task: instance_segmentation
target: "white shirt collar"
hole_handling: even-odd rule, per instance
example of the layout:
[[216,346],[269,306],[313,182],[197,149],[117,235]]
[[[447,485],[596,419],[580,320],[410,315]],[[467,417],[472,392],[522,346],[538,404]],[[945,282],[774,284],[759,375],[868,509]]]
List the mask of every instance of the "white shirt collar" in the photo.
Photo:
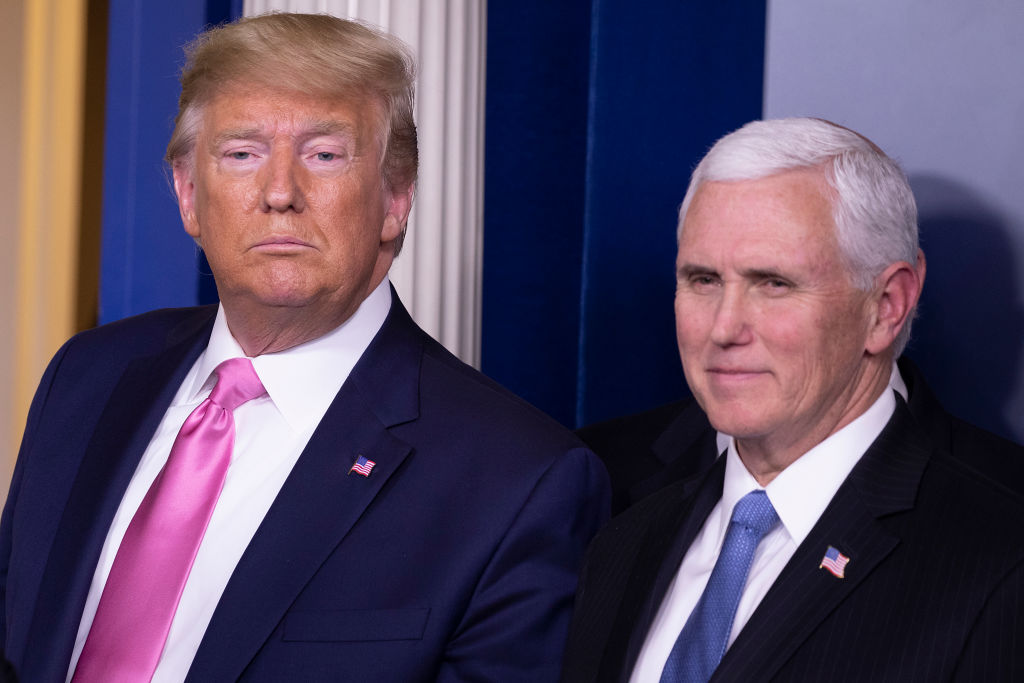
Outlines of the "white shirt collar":
[[742,497],[752,490],[764,488],[786,531],[798,546],[804,540],[852,469],[885,427],[897,407],[894,391],[886,389],[864,413],[814,447],[783,470],[765,487],[761,487],[742,463],[735,446],[735,440],[730,437],[726,458],[726,470],[721,502],[726,513],[721,531],[723,535],[734,505]]
[[908,392],[908,388],[899,370],[896,362],[894,360],[889,382],[889,386],[901,396],[905,402],[909,402]]
[[[389,281],[386,276],[347,321],[321,337],[278,353],[265,354],[252,358],[254,368],[273,402],[290,426],[297,432],[307,431],[318,423],[353,368],[383,324],[392,304]],[[193,372],[192,384],[183,397],[186,402],[196,402],[211,391],[214,383],[213,370],[226,359],[246,356],[228,328],[222,305],[218,310],[207,348],[197,361]]]

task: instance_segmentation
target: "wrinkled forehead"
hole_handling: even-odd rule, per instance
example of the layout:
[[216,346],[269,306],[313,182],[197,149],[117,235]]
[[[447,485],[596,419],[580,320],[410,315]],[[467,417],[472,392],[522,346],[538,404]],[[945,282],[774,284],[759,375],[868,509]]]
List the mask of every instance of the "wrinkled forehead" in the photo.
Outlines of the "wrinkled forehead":
[[743,155],[737,155],[740,159],[720,155],[716,157],[705,157],[695,171],[679,209],[677,224],[677,238],[680,238],[693,202],[704,187],[712,183],[736,183],[757,181],[792,175],[805,178],[807,182],[815,185],[824,195],[834,208],[839,196],[834,181],[834,159],[827,159],[818,164],[793,166],[753,165],[745,162]]
[[767,257],[816,252],[818,258],[838,249],[837,237],[828,187],[822,175],[813,169],[800,169],[755,179],[741,180],[707,181],[697,189],[686,215],[679,242],[679,258],[711,250],[752,255],[760,253]]
[[274,86],[250,81],[235,81],[222,85],[196,106],[196,132],[208,140],[217,136],[238,135],[242,132],[264,133],[285,121],[312,133],[344,133],[353,137],[360,148],[373,146],[381,153],[385,138],[383,105],[378,98],[362,91],[351,91],[343,94],[311,91],[299,88]]
[[835,192],[823,170],[818,167],[801,167],[770,174],[748,177],[703,180],[695,189],[683,222],[683,228],[697,220],[714,223],[718,216],[748,212],[755,221],[760,212],[780,213],[795,217],[813,214],[816,219],[826,218],[829,224],[834,224],[832,214]]

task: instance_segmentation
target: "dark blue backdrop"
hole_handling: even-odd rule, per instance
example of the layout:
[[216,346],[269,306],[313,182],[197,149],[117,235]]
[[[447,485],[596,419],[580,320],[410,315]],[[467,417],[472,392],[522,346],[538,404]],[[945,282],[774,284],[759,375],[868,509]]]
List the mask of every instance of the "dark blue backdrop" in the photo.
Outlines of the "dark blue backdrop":
[[182,229],[170,179],[162,160],[177,108],[178,77],[183,61],[183,47],[204,27],[241,15],[242,0],[180,0],[176,2],[153,2],[145,0],[110,0],[108,51],[101,265],[99,318],[101,323],[161,307],[190,305],[211,299],[210,281],[199,276],[203,271],[202,257]]
[[675,343],[672,306],[674,291],[675,217],[693,167],[716,138],[761,114],[765,25],[765,0],[728,0],[708,3],[601,0],[556,3],[538,0],[488,3],[487,115],[482,370],[570,426],[643,409],[686,394]]

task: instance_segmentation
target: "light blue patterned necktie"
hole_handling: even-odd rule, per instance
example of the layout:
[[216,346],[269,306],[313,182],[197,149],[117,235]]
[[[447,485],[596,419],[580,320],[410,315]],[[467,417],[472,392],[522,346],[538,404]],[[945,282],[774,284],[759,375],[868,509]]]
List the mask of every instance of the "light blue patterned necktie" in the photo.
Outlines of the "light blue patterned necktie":
[[725,652],[734,617],[756,549],[764,535],[773,528],[779,519],[764,490],[757,490],[749,493],[739,500],[735,506],[723,546],[703,594],[683,628],[667,660],[659,683],[704,683],[709,680]]

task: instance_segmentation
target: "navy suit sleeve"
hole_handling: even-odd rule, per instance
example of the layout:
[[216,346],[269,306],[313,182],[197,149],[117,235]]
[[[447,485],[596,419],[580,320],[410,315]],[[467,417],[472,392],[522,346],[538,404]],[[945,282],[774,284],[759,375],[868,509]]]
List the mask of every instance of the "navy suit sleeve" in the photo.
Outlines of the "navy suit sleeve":
[[954,681],[1024,681],[1024,629],[1020,628],[1024,616],[1024,563],[1019,563],[994,590],[972,629],[964,650],[958,662],[954,677]]
[[481,576],[464,618],[449,643],[437,678],[438,682],[477,680],[540,682],[557,680],[578,576],[587,544],[607,518],[610,504],[610,490],[605,469],[591,452],[580,447],[557,459],[535,486]]
[[70,342],[66,342],[47,366],[31,403],[19,453],[0,523],[0,647],[7,642],[7,625],[9,620],[7,596],[7,583],[12,545],[13,523],[12,518],[24,467],[22,455],[30,450],[32,440],[37,430],[41,415],[56,374]]

